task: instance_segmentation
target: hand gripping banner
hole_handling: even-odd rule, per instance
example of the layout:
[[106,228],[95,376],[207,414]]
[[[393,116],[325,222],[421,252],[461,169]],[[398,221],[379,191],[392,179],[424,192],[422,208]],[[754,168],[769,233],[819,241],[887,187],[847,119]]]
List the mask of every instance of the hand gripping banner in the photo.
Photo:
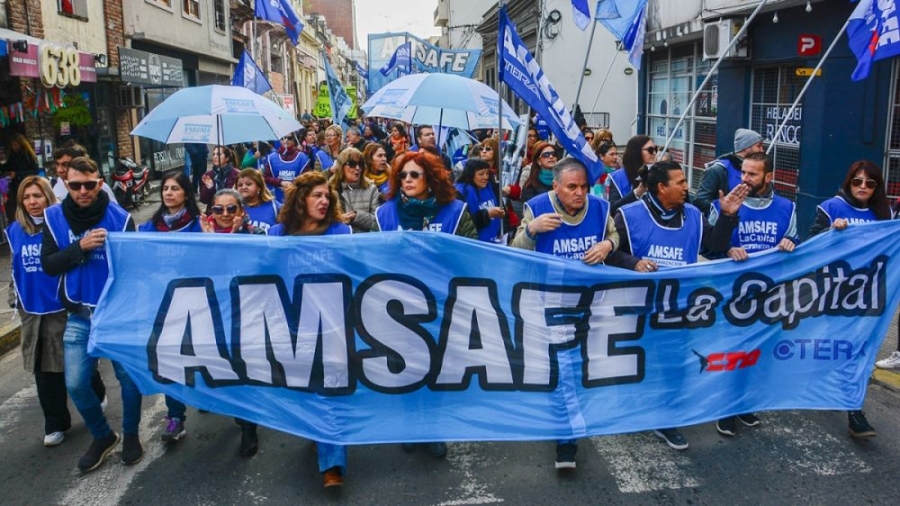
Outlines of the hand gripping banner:
[[571,438],[694,424],[740,413],[788,409],[858,409],[862,404],[876,353],[898,304],[900,221],[857,225],[815,237],[792,253],[769,252],[739,263],[726,260],[643,274],[491,245],[439,233],[393,232],[339,236],[287,238],[190,234],[109,234],[111,276],[94,317],[89,351],[120,362],[145,394],[165,392],[195,407],[242,418],[317,441],[350,444],[452,440],[537,440]]

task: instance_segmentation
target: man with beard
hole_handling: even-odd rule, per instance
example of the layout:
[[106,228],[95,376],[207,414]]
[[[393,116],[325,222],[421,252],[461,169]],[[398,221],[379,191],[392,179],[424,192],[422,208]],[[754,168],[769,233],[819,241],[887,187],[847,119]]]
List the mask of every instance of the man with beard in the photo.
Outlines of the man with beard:
[[[638,174],[647,190],[639,200],[621,207],[616,214],[615,223],[620,242],[615,265],[641,272],[652,272],[662,268],[694,264],[700,259],[700,246],[714,252],[726,252],[731,244],[731,236],[738,223],[738,212],[749,190],[748,185],[738,184],[725,196],[720,189],[718,202],[720,213],[716,224],[712,225],[707,222],[698,208],[686,202],[688,195],[688,186],[682,167],[675,161],[663,161],[642,169]],[[686,450],[689,445],[685,437],[675,428],[655,429],[654,434],[663,439],[667,445],[676,450]]]
[[[749,253],[764,251],[775,248],[787,252],[792,252],[799,241],[796,224],[795,204],[791,201],[775,194],[772,182],[774,174],[772,160],[766,153],[751,153],[743,160],[741,169],[742,175],[742,184],[749,188],[749,192],[740,209],[737,229],[732,233],[731,246],[726,255],[736,261],[746,261]],[[717,431],[724,436],[733,437],[736,432],[737,421],[748,427],[758,426],[761,422],[752,412],[718,420],[716,426]],[[719,217],[720,210],[718,202],[714,202],[710,211],[709,223],[715,224]]]
[[726,193],[741,183],[741,168],[743,159],[750,154],[764,151],[763,139],[760,134],[752,130],[740,128],[735,132],[734,141],[734,152],[723,155],[716,159],[704,173],[700,185],[693,200],[694,204],[705,214],[709,214],[712,203],[718,198],[719,192]]

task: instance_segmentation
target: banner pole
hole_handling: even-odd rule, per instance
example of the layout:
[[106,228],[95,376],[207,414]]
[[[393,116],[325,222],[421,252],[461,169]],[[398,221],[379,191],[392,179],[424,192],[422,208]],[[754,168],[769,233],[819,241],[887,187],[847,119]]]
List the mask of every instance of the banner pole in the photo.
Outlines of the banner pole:
[[[499,0],[498,5],[498,44],[495,58],[497,66],[498,119],[498,152],[494,154],[495,160],[499,161],[499,166],[497,167],[496,194],[498,205],[505,209],[502,198],[501,186],[501,180],[504,172],[502,152],[503,134],[503,97],[502,93],[503,83],[502,72],[503,74],[503,65],[500,48],[503,46],[502,34],[500,31],[500,15],[503,11],[505,4],[504,0]],[[505,232],[504,220],[501,218],[498,237],[502,237]]]
[[779,136],[785,127],[787,123],[792,117],[796,108],[810,85],[820,71],[824,63],[829,56],[838,41],[845,32],[851,19],[849,17],[833,40],[799,93],[772,138],[766,154],[771,153]]
[[683,123],[687,114],[702,91],[728,53],[736,44],[740,38],[747,30],[753,20],[766,4],[768,0],[762,0],[735,36],[730,41],[728,45],[719,57],[702,82],[697,88],[686,107],[684,109],[679,119],[668,135],[662,150],[659,152],[660,156],[668,149],[675,134]]
[[579,82],[577,89],[576,95],[572,110],[575,111],[578,106],[584,79],[584,73],[587,67],[588,62],[595,33],[597,24],[596,19],[591,19],[592,27],[586,52],[583,67],[580,73]]

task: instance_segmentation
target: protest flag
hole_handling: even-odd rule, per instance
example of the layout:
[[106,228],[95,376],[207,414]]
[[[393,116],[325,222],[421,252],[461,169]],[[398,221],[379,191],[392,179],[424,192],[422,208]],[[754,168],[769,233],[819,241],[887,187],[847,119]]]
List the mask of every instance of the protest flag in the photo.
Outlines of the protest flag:
[[262,95],[273,88],[248,52],[245,49],[236,67],[231,83],[234,86],[244,87],[260,95]]

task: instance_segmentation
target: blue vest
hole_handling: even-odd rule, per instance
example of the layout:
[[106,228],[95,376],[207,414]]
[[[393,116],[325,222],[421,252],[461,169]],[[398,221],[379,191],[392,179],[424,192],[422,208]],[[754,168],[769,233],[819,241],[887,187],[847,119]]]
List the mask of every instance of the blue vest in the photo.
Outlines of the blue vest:
[[[775,195],[767,207],[759,209],[743,204],[739,212],[739,222],[732,235],[731,243],[732,247],[741,247],[748,252],[757,252],[775,248],[785,236],[795,209],[795,204],[786,198]],[[721,212],[718,200],[714,200],[712,205],[721,216]]]
[[723,192],[726,194],[728,193],[734,188],[742,183],[742,173],[740,168],[735,168],[729,159],[724,158],[716,160],[725,167],[729,185],[728,189]]
[[628,178],[627,174],[624,168],[619,168],[610,174],[609,178],[618,190],[621,197],[624,197],[633,190],[632,183]]
[[690,204],[684,204],[684,224],[679,228],[670,228],[659,225],[653,218],[644,201],[643,200],[626,205],[621,208],[633,256],[655,261],[660,268],[688,265],[697,262],[703,233],[703,222],[700,210]]
[[[475,186],[468,184],[460,183],[455,185],[457,189],[464,198],[468,209],[474,210],[489,209],[493,207],[498,207],[491,184],[479,191]],[[489,224],[478,231],[478,239],[487,242],[491,242],[495,240],[499,233],[501,221],[498,217],[490,220]]]
[[[304,171],[310,161],[303,152],[299,152],[294,160],[290,162],[283,160],[279,153],[273,152],[268,157],[268,163],[271,170],[272,174],[283,182],[291,182]],[[284,199],[284,193],[280,186],[269,189],[274,193],[276,199],[281,203]]]
[[58,277],[51,277],[43,272],[41,260],[42,235],[40,231],[30,236],[16,220],[6,230],[12,254],[12,275],[16,292],[25,312],[40,315],[54,313],[63,310],[63,306],[58,297],[57,291],[59,283]]
[[244,209],[250,220],[251,225],[264,231],[268,231],[270,227],[276,224],[278,214],[280,207],[274,200],[269,202],[262,202],[256,206],[245,206]]
[[[73,303],[95,307],[108,277],[109,271],[105,244],[91,251],[85,253],[88,261],[71,269],[62,275],[62,281],[66,298]],[[63,214],[61,204],[57,204],[45,209],[45,217],[46,223],[59,249],[63,250],[74,242],[78,241],[84,234],[76,236],[71,230]],[[115,203],[110,202],[102,219],[94,228],[103,228],[110,232],[124,232],[131,215]]]
[[[352,230],[350,226],[341,222],[334,222],[320,235],[336,235],[351,234]],[[283,225],[279,223],[274,225],[267,229],[267,235],[272,236],[283,236],[284,232]]]
[[[567,258],[580,260],[591,247],[605,239],[605,233],[609,215],[609,203],[593,195],[586,195],[585,212],[580,222],[574,225],[563,221],[562,225],[555,230],[538,234],[536,241],[535,251],[563,258]],[[535,218],[543,214],[558,212],[553,206],[548,192],[539,195],[529,200],[525,205],[531,209],[532,214]]]
[[861,209],[852,206],[841,197],[837,196],[827,200],[818,206],[830,219],[832,223],[838,218],[844,218],[849,224],[864,223],[879,220],[872,209]]
[[[423,230],[430,231],[443,232],[451,234],[455,234],[464,212],[466,208],[466,204],[455,199],[454,201],[442,206],[433,220],[427,224]],[[393,231],[402,230],[397,210],[398,202],[396,198],[385,203],[377,208],[375,213],[377,222],[381,231]]]

